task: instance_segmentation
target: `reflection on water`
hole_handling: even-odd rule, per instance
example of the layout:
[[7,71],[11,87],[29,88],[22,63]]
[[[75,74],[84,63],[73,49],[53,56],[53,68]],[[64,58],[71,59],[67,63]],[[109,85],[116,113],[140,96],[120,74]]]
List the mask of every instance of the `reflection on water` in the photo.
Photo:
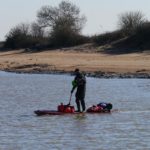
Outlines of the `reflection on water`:
[[[146,79],[103,79],[87,78],[87,86],[86,101],[87,107],[93,104],[97,104],[101,101],[112,102],[114,109],[118,109],[120,111],[109,114],[81,114],[75,115],[53,116],[37,117],[32,111],[39,109],[55,109],[60,102],[68,103],[70,94],[72,76],[62,75],[38,75],[16,74],[0,72],[0,107],[1,111],[0,116],[0,149],[9,150],[43,150],[56,149],[61,150],[63,149],[68,150],[72,149],[77,150],[81,149],[94,150],[106,150],[110,149],[114,150],[127,149],[149,150],[150,148],[149,137],[150,125],[150,93],[149,89],[150,85],[150,80]],[[72,104],[75,105],[74,98],[72,100]]]

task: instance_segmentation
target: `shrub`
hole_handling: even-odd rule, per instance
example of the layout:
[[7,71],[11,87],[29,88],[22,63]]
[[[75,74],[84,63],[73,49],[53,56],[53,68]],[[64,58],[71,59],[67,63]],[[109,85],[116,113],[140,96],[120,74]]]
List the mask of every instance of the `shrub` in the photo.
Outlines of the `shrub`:
[[119,29],[118,31],[110,32],[102,34],[97,36],[93,36],[92,38],[95,43],[99,45],[102,45],[110,43],[114,41],[118,40],[123,37],[122,33]]

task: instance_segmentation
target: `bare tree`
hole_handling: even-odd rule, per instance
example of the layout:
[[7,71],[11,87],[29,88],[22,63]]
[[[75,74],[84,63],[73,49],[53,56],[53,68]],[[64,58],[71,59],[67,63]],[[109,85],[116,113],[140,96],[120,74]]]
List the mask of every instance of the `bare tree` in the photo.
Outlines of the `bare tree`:
[[58,7],[47,6],[43,6],[39,11],[37,15],[38,21],[38,22],[41,26],[42,27],[50,27],[51,30],[57,29],[57,27],[66,26],[71,29],[75,32],[80,32],[86,20],[85,16],[81,15],[80,16],[80,11],[78,7],[75,5],[71,3],[66,1],[62,1],[59,5]]
[[23,23],[18,25],[10,30],[10,31],[6,36],[6,44],[8,47],[12,47],[16,48],[16,47],[20,48],[29,46],[33,45],[37,45],[37,43],[43,44],[43,42],[44,42],[49,45],[54,46],[67,46],[79,43],[82,39],[83,42],[83,39],[81,35],[80,37],[80,32],[86,20],[85,16],[81,15],[80,13],[80,9],[75,5],[67,1],[63,1],[56,7],[48,6],[44,6],[38,11],[37,16],[37,22],[35,22],[29,25]]
[[30,28],[29,24],[23,23],[20,24],[16,26],[17,27],[12,28],[6,36],[5,46],[11,48],[21,48],[25,47],[30,44],[30,39],[29,41],[30,33]]
[[11,29],[9,32],[6,36],[7,37],[12,37],[17,35],[21,35],[19,34],[24,35],[28,35],[29,33],[29,27],[30,29],[29,24],[23,23],[20,24],[12,28]]
[[129,35],[133,34],[137,28],[141,26],[142,24],[146,22],[146,18],[145,20],[143,13],[139,11],[135,11],[137,12],[127,12],[120,15],[119,16],[119,22],[118,20],[119,28],[125,33],[123,34]]
[[44,37],[44,32],[42,28],[40,27],[38,23],[35,22],[31,24],[31,35],[34,37]]

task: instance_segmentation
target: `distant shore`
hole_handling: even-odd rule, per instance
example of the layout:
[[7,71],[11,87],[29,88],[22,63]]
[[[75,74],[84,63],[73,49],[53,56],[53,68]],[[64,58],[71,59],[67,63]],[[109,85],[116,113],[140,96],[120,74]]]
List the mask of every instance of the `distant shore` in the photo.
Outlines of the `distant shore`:
[[[112,73],[106,72],[82,72],[88,77],[103,78],[134,78],[149,79],[150,77],[150,73],[116,73],[110,72]],[[7,69],[5,70],[0,70],[2,71],[14,73],[21,74],[67,74],[72,75],[73,73],[74,72],[62,71],[56,70],[54,71],[55,70],[51,71],[47,70],[46,72],[46,70],[42,71],[41,69],[39,70],[29,70],[31,71],[19,70],[21,71],[15,70]]]
[[0,52],[0,70],[9,72],[24,73],[29,73],[52,74],[65,74],[63,73],[72,74],[72,73],[75,68],[79,68],[82,71],[88,76],[102,78],[150,78],[150,55],[146,53],[136,53],[120,55],[114,55],[106,54],[99,52],[92,52],[87,49],[87,50],[80,51],[72,49],[63,50],[58,49],[58,50],[49,50],[41,52],[24,52],[24,50],[17,51]]

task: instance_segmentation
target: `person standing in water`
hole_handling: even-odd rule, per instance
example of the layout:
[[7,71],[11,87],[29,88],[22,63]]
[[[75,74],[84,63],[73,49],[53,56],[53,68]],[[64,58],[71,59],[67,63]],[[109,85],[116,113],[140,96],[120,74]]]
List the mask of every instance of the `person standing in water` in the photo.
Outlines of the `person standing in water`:
[[77,112],[81,112],[80,105],[82,106],[82,112],[84,112],[86,108],[85,105],[85,101],[84,101],[86,89],[86,79],[85,75],[82,74],[79,69],[75,69],[75,72],[74,70],[75,77],[73,81],[72,82],[73,87],[71,91],[71,95],[73,93],[76,88],[77,88],[75,96],[76,98]]

